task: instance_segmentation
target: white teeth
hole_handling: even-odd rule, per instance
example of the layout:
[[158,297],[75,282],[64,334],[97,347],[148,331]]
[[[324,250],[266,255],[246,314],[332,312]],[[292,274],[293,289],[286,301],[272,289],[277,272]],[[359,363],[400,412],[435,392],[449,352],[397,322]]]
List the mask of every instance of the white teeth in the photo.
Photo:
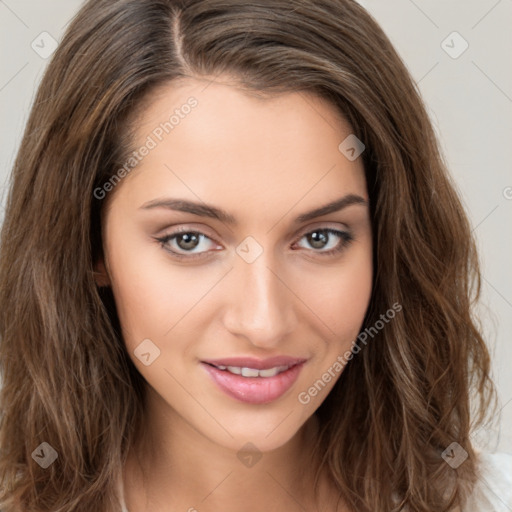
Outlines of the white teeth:
[[290,367],[286,365],[267,369],[260,370],[246,367],[224,366],[220,365],[216,367],[221,370],[226,370],[233,374],[240,375],[244,377],[272,377],[288,369]]
[[241,375],[244,377],[257,377],[259,376],[259,372],[257,369],[253,369],[245,367],[244,366],[241,370]]
[[272,377],[278,374],[280,371],[279,367],[275,367],[277,368],[272,368],[263,370],[259,370],[259,376],[262,377]]

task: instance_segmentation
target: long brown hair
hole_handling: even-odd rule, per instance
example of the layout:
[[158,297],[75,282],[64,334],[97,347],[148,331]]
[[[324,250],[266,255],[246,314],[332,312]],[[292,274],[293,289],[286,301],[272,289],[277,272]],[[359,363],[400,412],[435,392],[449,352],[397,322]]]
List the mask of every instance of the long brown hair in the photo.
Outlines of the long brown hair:
[[[0,440],[0,506],[6,512],[120,510],[116,487],[127,452],[134,443],[144,408],[144,382],[125,351],[110,290],[96,286],[94,266],[102,252],[101,214],[104,203],[93,194],[121,168],[132,148],[135,113],[156,88],[183,76],[212,76],[228,72],[247,90],[268,93],[311,92],[331,102],[351,124],[354,134],[367,146],[363,156],[370,198],[374,238],[374,290],[363,328],[370,327],[397,301],[403,309],[348,365],[317,413],[322,425],[319,441],[323,463],[349,505],[359,511],[445,511],[461,504],[476,473],[475,455],[469,437],[471,425],[483,422],[495,389],[488,378],[491,360],[471,311],[480,289],[479,265],[468,221],[448,172],[416,85],[384,33],[366,11],[352,0],[89,0],[75,17],[48,67],[37,94],[13,170],[1,240],[0,291],[0,368],[2,373]],[[469,457],[455,472],[440,455],[455,440],[467,451]],[[48,448],[47,442],[59,456],[44,470],[32,455]]]

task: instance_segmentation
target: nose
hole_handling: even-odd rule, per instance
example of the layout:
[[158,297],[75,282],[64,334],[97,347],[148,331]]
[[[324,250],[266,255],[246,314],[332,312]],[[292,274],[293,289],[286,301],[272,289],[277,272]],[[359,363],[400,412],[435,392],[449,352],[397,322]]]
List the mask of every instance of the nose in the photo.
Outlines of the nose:
[[285,276],[278,270],[274,270],[275,266],[265,251],[254,262],[249,263],[238,257],[230,277],[227,304],[224,317],[225,328],[235,336],[244,337],[254,346],[268,349],[276,347],[282,339],[294,331],[297,323],[297,318],[294,311],[294,294],[287,286]]

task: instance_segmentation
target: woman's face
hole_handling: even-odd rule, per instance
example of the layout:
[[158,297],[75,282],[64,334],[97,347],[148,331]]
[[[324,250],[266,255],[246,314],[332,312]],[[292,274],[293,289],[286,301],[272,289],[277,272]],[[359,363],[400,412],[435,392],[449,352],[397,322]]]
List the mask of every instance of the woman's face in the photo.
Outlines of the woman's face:
[[[341,373],[340,364],[359,332],[370,299],[372,279],[372,248],[368,198],[362,160],[341,144],[352,131],[331,105],[314,96],[295,92],[262,100],[226,83],[191,79],[166,86],[153,96],[137,124],[135,168],[121,178],[103,215],[106,278],[112,287],[128,354],[148,384],[148,417],[173,429],[191,428],[220,445],[238,450],[249,441],[264,452],[288,442],[325,399]],[[324,206],[339,202],[338,208],[321,211]]]

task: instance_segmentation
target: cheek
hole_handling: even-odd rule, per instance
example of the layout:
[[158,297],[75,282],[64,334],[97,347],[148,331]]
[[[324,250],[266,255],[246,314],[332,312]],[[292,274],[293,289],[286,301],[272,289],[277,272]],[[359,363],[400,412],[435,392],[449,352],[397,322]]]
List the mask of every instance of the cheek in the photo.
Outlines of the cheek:
[[329,342],[329,349],[332,350],[347,346],[355,339],[359,332],[371,297],[373,273],[372,253],[370,244],[364,244],[351,253],[347,259],[335,265],[320,267],[312,274],[310,279],[296,280],[303,283],[298,291],[298,295],[305,298],[304,302],[316,319],[316,323],[323,334],[322,338]]
[[211,287],[212,276],[205,275],[204,279],[197,275],[202,273],[200,269],[172,266],[169,262],[164,251],[157,242],[140,242],[136,248],[125,237],[122,241],[113,238],[109,255],[109,267],[116,306],[125,341],[128,348],[134,347],[144,339],[149,338],[160,344],[168,334],[185,316]]
[[303,287],[303,296],[308,298],[309,309],[313,311],[316,319],[317,333],[321,331],[321,336],[314,346],[315,361],[309,372],[305,373],[299,386],[298,400],[300,404],[316,409],[327,396],[339,378],[349,360],[353,357],[352,347],[360,331],[370,301],[372,289],[373,267],[371,250],[367,247],[359,252],[354,259],[344,265],[329,269],[325,274],[317,273],[314,281],[307,288]]

